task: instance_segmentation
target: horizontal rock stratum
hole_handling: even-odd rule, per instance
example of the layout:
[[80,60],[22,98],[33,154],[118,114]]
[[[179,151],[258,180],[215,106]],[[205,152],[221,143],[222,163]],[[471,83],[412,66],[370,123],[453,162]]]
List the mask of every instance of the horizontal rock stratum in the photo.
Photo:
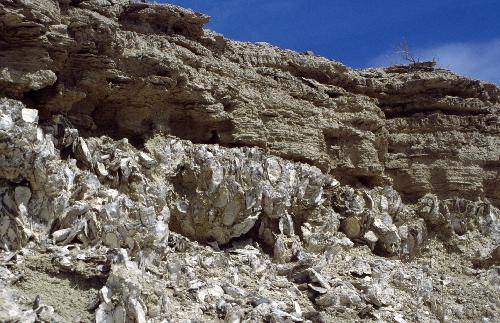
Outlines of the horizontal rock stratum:
[[313,54],[280,49],[269,44],[236,42],[204,28],[210,17],[177,6],[149,4],[126,0],[0,0],[0,320],[41,321],[153,322],[186,320],[240,322],[361,321],[430,322],[461,320],[492,322],[499,320],[500,202],[500,87],[461,76],[427,62],[376,69],[357,70]]

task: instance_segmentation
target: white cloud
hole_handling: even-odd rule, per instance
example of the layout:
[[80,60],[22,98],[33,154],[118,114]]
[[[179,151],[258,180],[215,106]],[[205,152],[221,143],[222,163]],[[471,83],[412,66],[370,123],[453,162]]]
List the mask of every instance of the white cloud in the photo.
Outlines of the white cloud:
[[[449,43],[430,48],[413,49],[414,56],[422,60],[430,60],[435,59],[439,66],[453,71],[459,74],[486,81],[493,82],[500,85],[500,38],[486,42],[476,43],[469,42],[461,43]],[[380,55],[371,61],[368,65],[377,67],[403,63],[403,61],[399,54],[393,52]]]

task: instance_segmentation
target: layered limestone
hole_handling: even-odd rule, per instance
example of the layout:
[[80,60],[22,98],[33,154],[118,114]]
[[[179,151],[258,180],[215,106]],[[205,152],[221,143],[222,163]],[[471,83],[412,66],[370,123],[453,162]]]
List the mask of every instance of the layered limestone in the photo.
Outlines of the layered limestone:
[[128,138],[139,145],[156,132],[163,132],[198,143],[218,143],[225,146],[257,146],[283,158],[310,163],[348,183],[358,182],[371,185],[392,183],[412,203],[429,191],[446,198],[458,195],[473,199],[477,197],[488,198],[496,205],[500,204],[497,186],[499,138],[498,115],[500,100],[499,89],[494,85],[468,79],[425,64],[374,70],[354,70],[325,58],[283,50],[264,44],[252,44],[230,41],[221,36],[202,29],[209,17],[173,6],[158,6],[124,1],[53,1],[19,2],[1,1],[2,41],[0,91],[38,109],[43,121],[58,113],[64,114],[86,135],[101,133],[117,138]]
[[427,62],[381,69],[356,70],[310,53],[301,54],[267,45],[236,42],[203,28],[210,17],[174,6],[145,4],[127,0],[40,1],[0,0],[0,320],[47,321],[147,322],[191,320],[239,322],[357,321],[435,322],[448,320],[497,321],[498,317],[500,243],[499,134],[500,89],[494,85],[461,77]]

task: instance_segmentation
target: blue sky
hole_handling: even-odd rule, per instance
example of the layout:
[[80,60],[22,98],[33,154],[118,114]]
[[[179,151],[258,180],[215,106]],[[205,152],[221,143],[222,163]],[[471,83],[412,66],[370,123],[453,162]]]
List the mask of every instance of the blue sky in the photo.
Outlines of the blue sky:
[[341,62],[349,66],[357,68],[388,65],[401,62],[399,56],[394,53],[394,48],[405,39],[416,56],[425,59],[436,59],[441,66],[472,77],[500,84],[500,0],[169,0],[164,2],[175,4],[208,14],[213,18],[207,27],[232,39],[252,42],[263,41],[285,48],[301,51],[311,50],[315,53]]

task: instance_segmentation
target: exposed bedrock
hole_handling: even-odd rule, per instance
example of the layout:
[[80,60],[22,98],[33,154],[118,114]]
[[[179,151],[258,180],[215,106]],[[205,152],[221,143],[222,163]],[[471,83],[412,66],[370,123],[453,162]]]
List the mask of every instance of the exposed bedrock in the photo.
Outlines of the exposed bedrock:
[[[231,306],[214,312],[214,301],[225,297],[233,305],[240,302],[247,312],[233,315],[264,318],[292,315],[293,309],[270,313],[262,312],[259,293],[268,293],[261,285],[264,278],[287,289],[300,287],[304,293],[291,296],[316,315],[337,318],[336,307],[346,311],[346,317],[364,317],[360,309],[373,304],[367,312],[392,318],[391,304],[405,304],[399,315],[411,316],[415,307],[433,310],[422,317],[439,317],[441,312],[427,302],[434,295],[428,281],[423,290],[412,291],[421,283],[412,281],[406,271],[420,276],[428,257],[433,260],[443,254],[429,256],[429,246],[439,242],[456,252],[462,269],[481,268],[480,273],[493,273],[499,260],[498,253],[500,211],[486,201],[473,201],[461,198],[441,199],[429,193],[412,205],[406,204],[392,187],[356,188],[342,184],[316,167],[270,155],[261,149],[245,147],[229,148],[211,144],[196,144],[174,137],[157,135],[145,141],[143,149],[137,149],[125,139],[115,140],[109,137],[82,137],[65,117],[58,115],[42,126],[38,125],[38,110],[26,108],[20,101],[2,98],[0,102],[0,266],[2,293],[0,317],[25,321],[50,320],[69,321],[77,317],[95,317],[98,322],[114,319],[140,322],[144,319],[199,317],[213,318],[234,313]],[[488,286],[489,275],[478,283],[474,275],[458,281],[464,286],[474,279],[475,284],[466,297],[470,299],[479,294],[486,300],[495,299],[495,285]],[[498,316],[489,301],[478,302],[479,309],[462,309],[469,318]],[[383,278],[376,278],[381,264],[398,270],[392,279],[385,270]],[[233,275],[241,275],[253,292],[237,287],[239,279]],[[349,273],[349,279],[338,280],[334,268]],[[461,301],[446,299],[458,308],[452,317],[460,317]],[[423,295],[416,304],[407,301],[410,295]],[[289,298],[282,290],[268,295]],[[453,286],[453,294],[465,289]],[[59,297],[62,291],[74,299]],[[396,294],[405,296],[404,301],[396,300]],[[281,304],[270,306],[282,308],[288,305]],[[188,239],[203,243],[204,248]],[[432,269],[432,276],[440,271]]]
[[468,79],[426,64],[393,67],[385,69],[353,70],[339,63],[309,54],[300,54],[263,44],[253,44],[230,41],[217,34],[203,29],[207,16],[173,6],[150,5],[122,0],[103,3],[99,1],[22,1],[0,0],[0,90],[2,94],[21,100],[30,107],[39,109],[42,122],[57,114],[65,115],[84,135],[106,134],[114,138],[129,138],[133,144],[140,145],[155,133],[169,134],[198,143],[218,144],[231,147],[258,146],[277,156],[314,165],[346,184],[362,184],[370,187],[392,183],[407,202],[414,202],[431,191],[444,199],[459,195],[470,199],[487,198],[497,207],[500,202],[498,186],[499,156],[499,89],[494,85]]
[[2,249],[15,250],[24,247],[31,240],[44,240],[51,235],[55,243],[66,244],[76,240],[88,245],[101,243],[110,248],[127,248],[135,252],[147,248],[162,248],[170,230],[200,242],[226,245],[238,238],[252,238],[273,249],[274,257],[279,261],[289,261],[302,248],[311,252],[321,252],[338,243],[352,245],[351,241],[366,245],[377,254],[412,258],[417,254],[430,232],[448,238],[476,230],[490,238],[492,244],[498,240],[499,210],[486,201],[475,202],[462,198],[441,200],[430,192],[413,205],[406,205],[397,191],[391,187],[357,188],[340,184],[335,178],[316,167],[270,155],[258,148],[228,148],[217,145],[196,144],[174,137],[154,136],[146,141],[144,150],[138,150],[125,139],[117,141],[105,136],[85,138],[62,116],[56,116],[41,128],[38,124],[38,110],[26,108],[20,101],[0,98],[0,175],[2,186],[0,190],[0,234]]
[[254,44],[231,41],[203,28],[210,17],[174,6],[145,4],[127,0],[0,0],[0,321],[44,322],[67,321],[125,322],[202,321],[251,322],[323,322],[346,321],[398,322],[499,321],[500,185],[500,89],[494,85],[458,76],[429,62],[378,69],[356,70],[310,53],[301,54],[260,43]]

